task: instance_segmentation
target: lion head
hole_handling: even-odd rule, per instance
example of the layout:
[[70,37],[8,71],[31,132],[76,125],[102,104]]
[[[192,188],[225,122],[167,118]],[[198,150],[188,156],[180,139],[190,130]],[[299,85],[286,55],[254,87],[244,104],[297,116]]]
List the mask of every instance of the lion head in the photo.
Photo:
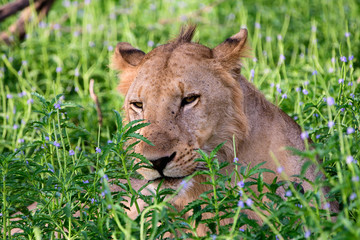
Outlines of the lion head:
[[234,134],[240,140],[248,134],[248,125],[242,104],[243,95],[238,83],[234,77],[240,73],[240,64],[239,59],[246,51],[247,30],[243,29],[238,33],[213,49],[191,41],[196,27],[192,26],[182,30],[179,36],[169,43],[157,47],[147,54],[133,47],[127,43],[118,43],[113,58],[113,66],[117,69],[122,71],[121,81],[119,88],[122,93],[126,94],[125,103],[125,110],[128,120],[144,119],[152,124],[140,130],[141,134],[152,142],[154,147],[143,142],[136,145],[135,150],[143,155],[153,164],[153,168],[143,168],[139,170],[145,179],[157,182],[163,178],[165,187],[176,188],[184,177],[191,175],[195,171],[204,167],[198,162],[193,162],[197,156],[196,149],[203,149],[209,151],[227,139],[231,146],[231,139]]

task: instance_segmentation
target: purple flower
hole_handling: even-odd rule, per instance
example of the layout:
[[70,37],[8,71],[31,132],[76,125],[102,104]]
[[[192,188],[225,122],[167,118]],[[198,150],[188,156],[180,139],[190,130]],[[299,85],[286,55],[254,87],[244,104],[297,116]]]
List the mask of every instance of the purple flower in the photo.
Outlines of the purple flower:
[[147,42],[147,44],[149,47],[153,47],[154,46],[154,42],[150,40]]
[[282,40],[282,35],[279,34],[278,33],[277,38],[279,41]]
[[255,22],[255,28],[260,29],[261,27],[260,23]]
[[244,232],[245,230],[241,228],[239,228],[239,231]]
[[340,78],[338,81],[339,85],[340,84],[344,82],[344,79]]
[[110,204],[106,207],[109,209],[113,208],[112,207],[112,205]]
[[69,149],[69,155],[72,156],[75,154],[75,151],[71,149],[70,151]]
[[60,103],[55,103],[54,105],[55,109],[59,109],[60,111],[61,107]]
[[109,192],[106,190],[104,190],[101,194],[102,198],[103,197]]
[[11,94],[7,94],[7,99],[12,99],[13,97],[13,95]]
[[298,86],[295,90],[297,91],[295,92],[300,92],[301,88],[299,87]]
[[329,209],[330,208],[330,204],[329,203],[325,203],[324,205],[324,209]]
[[113,51],[113,48],[110,44],[108,47],[108,51]]
[[241,181],[236,184],[241,188],[244,188],[244,184],[245,186],[244,181]]
[[[54,173],[54,170],[50,168],[48,168],[48,171],[52,171],[50,172]],[[55,187],[56,188],[57,188],[56,184]]]
[[15,130],[19,128],[20,127],[16,124],[14,124],[13,126],[13,130],[14,128]]
[[278,93],[281,93],[282,89],[281,91],[281,88],[278,87],[277,90]]
[[59,143],[55,141],[54,140],[53,145],[56,147],[60,147],[60,143]]
[[286,59],[284,55],[282,53],[279,57],[279,62],[281,63]]
[[357,196],[357,194],[356,193],[352,193],[349,198],[351,199],[349,200],[354,200]]
[[287,94],[285,92],[282,96],[282,98],[287,99]]
[[309,238],[311,234],[310,230],[307,230],[305,233],[304,237],[307,238]]
[[237,206],[241,208],[244,208],[244,202],[241,200],[239,200]]
[[348,86],[353,86],[353,84],[354,83],[350,82],[349,81]]
[[291,190],[287,190],[289,191],[286,191],[285,196],[287,197],[291,197],[292,195],[292,194]]
[[25,91],[21,91],[23,92],[18,93],[18,95],[21,99],[23,96],[26,96],[26,92]]
[[57,74],[58,73],[62,72],[62,67],[57,67],[56,70]]
[[309,135],[307,131],[303,132],[301,134],[301,139],[305,140],[306,139],[310,136]]
[[59,25],[61,24],[57,24],[57,23],[53,25],[53,29],[58,30],[59,30],[61,26]]
[[346,162],[347,164],[351,164],[354,160],[354,158],[350,155],[346,157]]
[[347,58],[345,56],[341,56],[343,57],[340,57],[340,60],[343,62],[347,62]]
[[355,132],[354,128],[350,127],[348,127],[347,130],[347,134],[351,134]]
[[93,203],[97,201],[93,198],[91,198],[91,203]]
[[92,25],[91,24],[87,24],[86,29],[88,33],[92,32]]
[[109,179],[107,175],[105,173],[102,178],[107,180],[108,182]]
[[341,108],[340,111],[343,112],[345,111],[345,108]]
[[278,174],[279,173],[282,173],[284,169],[282,166],[279,166],[277,169]]
[[253,69],[251,69],[250,73],[250,77],[253,78],[255,73],[255,70]]
[[112,140],[108,140],[107,143],[109,144],[114,142]]
[[253,203],[252,199],[248,198],[246,201],[246,204],[250,207]]
[[334,122],[333,121],[329,121],[328,123],[328,127],[331,128],[334,126]]
[[45,140],[49,141],[49,137],[47,136],[46,135]]
[[27,100],[27,104],[31,104],[35,101],[31,98]]
[[352,182],[359,182],[359,176],[353,176],[352,178]]
[[300,208],[304,207],[300,204],[296,204],[294,205]]
[[318,74],[317,70],[314,70],[312,73],[312,75],[317,75]]
[[235,163],[237,163],[239,160],[236,156],[233,161]]
[[186,189],[188,187],[188,183],[184,180],[182,180],[180,184],[182,187]]
[[304,95],[308,95],[308,90],[304,89],[302,91]]
[[89,180],[84,180],[83,183],[85,184],[89,183]]
[[77,146],[75,149],[78,151],[81,151],[81,147]]
[[328,103],[326,104],[330,106],[334,105],[335,101],[334,102],[334,98],[330,97],[327,97],[326,102]]
[[76,76],[79,76],[79,69],[77,67],[74,72],[75,77]]
[[25,140],[21,138],[19,139],[18,140],[19,143],[24,143],[25,141]]
[[96,147],[95,151],[96,149],[96,153],[101,153],[101,149],[98,147]]
[[350,37],[351,33],[350,35],[350,32],[345,32],[345,36],[346,38]]
[[45,28],[46,27],[46,23],[42,21],[40,22],[39,23],[39,28]]

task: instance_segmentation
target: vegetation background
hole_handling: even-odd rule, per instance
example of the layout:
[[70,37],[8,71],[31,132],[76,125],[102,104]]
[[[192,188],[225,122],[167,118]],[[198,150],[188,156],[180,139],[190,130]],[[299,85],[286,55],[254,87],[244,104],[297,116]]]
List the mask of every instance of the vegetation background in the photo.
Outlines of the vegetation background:
[[[90,0],[79,1],[57,0],[45,19],[38,23],[35,13],[27,28],[25,41],[16,41],[12,47],[1,43],[0,78],[0,232],[3,239],[54,239],[58,238],[77,239],[160,239],[168,237],[200,239],[195,232],[196,224],[207,224],[209,228],[208,239],[360,239],[359,209],[360,205],[359,159],[360,55],[360,5],[358,0],[277,0],[237,1],[223,0],[185,1],[165,0],[160,1]],[[142,138],[135,133],[134,123],[123,126],[120,113],[124,99],[116,90],[118,80],[115,72],[109,69],[109,60],[118,41],[128,42],[146,52],[176,36],[181,26],[189,22],[198,24],[195,40],[212,48],[246,26],[249,32],[249,42],[252,48],[252,58],[244,60],[242,73],[262,91],[268,99],[294,118],[302,127],[304,140],[308,135],[314,142],[314,149],[296,153],[314,161],[317,155],[323,162],[318,168],[327,176],[327,180],[319,178],[313,184],[315,190],[300,194],[291,183],[284,199],[276,195],[274,190],[284,183],[263,183],[261,165],[249,170],[240,162],[235,164],[241,180],[237,186],[230,185],[228,176],[219,176],[216,170],[220,167],[213,155],[204,155],[202,160],[208,164],[209,170],[201,173],[208,174],[217,193],[211,197],[205,195],[185,208],[180,214],[163,198],[174,195],[173,190],[159,191],[152,196],[143,196],[133,191],[130,183],[118,182],[123,191],[114,193],[109,192],[108,179],[127,179],[137,176],[135,172],[138,166],[131,164],[134,158],[142,158],[123,145],[130,138]],[[123,210],[126,196],[133,200],[141,198],[150,205],[134,220],[129,219]],[[319,190],[323,185],[331,188],[329,199],[333,198],[340,202],[341,211],[331,219],[327,201]],[[95,83],[95,91],[99,99],[103,115],[103,124],[99,127],[95,103],[88,92],[91,78]],[[265,222],[259,223],[248,219],[242,209],[259,213]],[[5,31],[18,15],[1,22],[0,30]],[[213,219],[201,219],[203,212],[218,212]],[[225,227],[218,224],[222,218],[232,218],[233,222]],[[34,202],[39,203],[36,211],[28,212],[25,207]],[[266,189],[267,193],[255,194],[250,187],[255,184],[260,192]],[[188,211],[194,211],[193,216],[186,220],[181,216]],[[1,6],[10,0],[0,0]]]

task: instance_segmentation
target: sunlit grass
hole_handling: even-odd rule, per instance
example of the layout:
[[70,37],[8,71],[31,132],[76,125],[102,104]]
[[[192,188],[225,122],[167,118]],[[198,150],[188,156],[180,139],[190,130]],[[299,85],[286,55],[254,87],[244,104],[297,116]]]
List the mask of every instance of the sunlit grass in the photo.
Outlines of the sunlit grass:
[[[360,38],[359,4],[355,1],[212,1],[104,1],[57,1],[47,18],[38,24],[28,24],[26,40],[10,47],[1,44],[0,77],[0,217],[2,238],[6,239],[15,227],[23,230],[14,237],[30,239],[80,238],[149,239],[165,238],[166,234],[196,238],[196,226],[205,222],[209,227],[208,239],[253,239],[257,238],[280,239],[356,239],[360,237],[359,215],[360,199],[359,170],[360,72],[359,68]],[[281,108],[301,125],[303,138],[310,137],[314,143],[314,148],[299,154],[313,161],[323,160],[319,167],[328,180],[318,179],[314,182],[314,189],[301,196],[290,184],[285,201],[275,194],[278,183],[265,183],[254,173],[257,168],[249,169],[237,163],[238,176],[247,181],[232,186],[228,176],[216,178],[218,166],[212,157],[204,155],[203,161],[210,166],[209,177],[217,195],[206,196],[192,203],[180,213],[175,212],[164,198],[173,192],[167,190],[158,192],[153,196],[144,196],[133,191],[129,183],[119,182],[124,191],[111,194],[107,179],[126,179],[137,176],[135,171],[139,166],[131,164],[135,156],[130,149],[123,150],[130,133],[125,134],[131,126],[122,126],[120,116],[112,110],[122,111],[123,98],[116,90],[118,80],[115,72],[109,69],[109,61],[117,42],[126,41],[146,52],[176,36],[181,26],[191,21],[199,26],[194,39],[212,48],[244,27],[248,28],[252,57],[243,60],[242,74],[265,94],[266,98]],[[129,219],[123,209],[124,198],[142,199],[150,206],[134,220]],[[331,187],[330,195],[339,201],[341,208],[336,219],[331,219],[326,199],[319,191],[324,184]],[[92,78],[95,82],[95,91],[99,98],[103,114],[103,125],[99,127],[95,104],[89,95],[89,83]],[[249,220],[243,213],[244,208],[261,213],[264,224]],[[257,195],[249,188],[253,181],[259,189],[267,190],[266,198],[272,201],[264,203],[265,193]],[[219,226],[221,216],[236,219],[231,225]],[[34,202],[39,202],[36,212],[28,213],[25,207]],[[201,213],[220,212],[213,219],[201,219]],[[192,209],[195,213],[187,220],[181,216]],[[14,17],[0,25],[0,30],[5,30]],[[15,217],[21,217],[16,221],[10,221]]]

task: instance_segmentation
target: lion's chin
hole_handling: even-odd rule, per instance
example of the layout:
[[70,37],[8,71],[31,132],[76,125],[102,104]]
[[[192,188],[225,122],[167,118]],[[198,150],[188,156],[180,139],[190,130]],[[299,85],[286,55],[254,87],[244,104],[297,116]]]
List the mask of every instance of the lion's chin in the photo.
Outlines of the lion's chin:
[[168,188],[176,191],[176,190],[180,189],[178,195],[181,195],[187,191],[192,185],[192,180],[189,180],[187,181],[183,179],[187,176],[183,177],[162,177],[155,179],[151,181],[152,183],[150,184],[153,188],[155,190],[160,186],[160,190]]

